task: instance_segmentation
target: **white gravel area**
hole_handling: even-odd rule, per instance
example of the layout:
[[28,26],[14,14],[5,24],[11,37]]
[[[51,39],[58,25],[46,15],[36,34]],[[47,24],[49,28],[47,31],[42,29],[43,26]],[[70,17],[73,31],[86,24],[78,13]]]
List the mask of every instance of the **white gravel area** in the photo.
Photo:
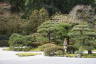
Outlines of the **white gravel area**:
[[18,53],[23,53],[21,52],[11,51],[7,51],[1,50],[4,48],[0,48],[0,64],[96,64],[96,58],[73,58],[59,57],[48,57],[43,55],[43,52],[32,52],[35,53],[42,53],[42,55],[33,56],[27,57],[20,57],[15,54]]

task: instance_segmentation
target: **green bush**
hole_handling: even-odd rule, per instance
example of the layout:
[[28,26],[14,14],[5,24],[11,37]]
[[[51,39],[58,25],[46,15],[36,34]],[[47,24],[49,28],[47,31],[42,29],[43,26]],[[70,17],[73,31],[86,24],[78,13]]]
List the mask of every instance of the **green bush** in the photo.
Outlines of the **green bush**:
[[48,44],[45,44],[41,46],[39,46],[39,48],[42,52],[43,50],[45,54],[47,56],[64,56],[64,51],[63,47],[61,47],[51,43],[46,43]]
[[39,48],[42,52],[43,51],[47,48],[49,48],[57,45],[50,43],[46,43],[48,44],[45,44],[41,46],[39,46]]
[[44,52],[46,56],[64,56],[64,49],[61,47],[57,46],[53,46],[51,47],[45,48]]
[[64,56],[64,51],[62,50],[58,50],[55,52],[56,56]]
[[[9,39],[9,43],[10,49],[17,51],[29,51],[31,48],[32,41],[32,37],[30,36],[25,36],[17,34],[12,34]],[[29,45],[30,45],[30,46],[29,47]]]
[[22,35],[16,34],[12,34],[9,39],[9,43],[8,41],[10,47],[12,48],[15,47],[19,47],[23,46],[23,44],[24,40],[22,39],[24,39]]

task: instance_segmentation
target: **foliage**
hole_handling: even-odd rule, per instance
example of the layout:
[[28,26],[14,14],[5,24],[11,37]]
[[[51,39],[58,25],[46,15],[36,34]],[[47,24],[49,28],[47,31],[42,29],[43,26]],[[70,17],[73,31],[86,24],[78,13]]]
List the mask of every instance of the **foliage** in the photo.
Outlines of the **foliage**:
[[40,26],[39,27],[37,31],[38,32],[44,36],[44,37],[48,38],[49,42],[56,42],[57,44],[61,44],[61,46],[64,40],[64,38],[67,38],[69,36],[67,35],[70,30],[71,29],[73,25],[71,24],[64,23],[60,22],[59,24],[59,22],[55,22],[53,19],[53,21],[49,20],[50,21],[45,22]]
[[40,48],[33,48],[29,51],[41,51]]
[[96,54],[95,53],[93,54],[83,54],[82,57],[85,58],[96,58]]
[[50,43],[46,43],[48,44],[45,44],[41,46],[39,46],[40,50],[43,51],[47,48],[49,47],[49,48],[57,45]]
[[46,43],[46,39],[39,34],[36,34],[36,33],[32,35],[25,35],[27,36],[16,34],[17,33],[13,34],[12,34],[9,39],[9,44],[10,48],[12,48],[14,50],[20,50],[18,51],[22,50],[26,50],[25,51],[32,49],[30,48],[35,48],[42,44]]
[[56,45],[51,43],[46,43],[48,44],[45,44],[41,46],[39,46],[39,48],[42,52],[43,50],[46,56],[63,56],[64,55],[64,51],[62,47]]
[[46,47],[44,51],[45,55],[48,56],[64,56],[64,49],[61,47],[57,46],[53,46],[51,47],[46,48],[48,47]]
[[26,23],[24,29],[25,27],[25,31],[27,34],[31,34],[36,32],[38,26],[39,26],[48,19],[48,12],[43,8],[39,10],[36,10],[32,11],[32,13],[30,17],[29,16],[29,20],[26,20],[29,22]]
[[30,56],[41,55],[41,53],[18,53],[15,55],[21,56],[19,57],[23,57]]
[[24,10],[25,6],[25,1],[27,0],[14,0],[16,1],[12,0],[9,0],[9,2],[11,5],[11,11],[14,12],[19,12],[23,11],[24,12],[25,8]]
[[76,57],[76,54],[67,54],[64,56],[69,57]]
[[40,26],[39,26],[38,30],[36,31],[43,34],[41,35],[43,35],[48,38],[48,39],[50,43],[50,38],[51,34],[54,30],[54,25],[49,21],[44,23]]
[[[85,53],[80,56],[83,58],[96,58],[96,54],[95,53],[91,54],[85,54]],[[78,58],[78,54],[67,54],[66,57],[73,57]]]
[[91,7],[93,6],[87,5],[78,5],[76,6],[75,6],[71,12],[70,13],[70,14],[73,18],[78,19],[81,23],[83,21],[84,22],[85,21],[91,24],[94,24],[96,18],[95,17],[96,13],[95,15],[95,8]]
[[22,31],[21,24],[22,26],[23,22],[19,17],[13,15],[11,16],[6,16],[8,17],[4,16],[0,16],[0,40],[2,40],[1,44],[3,46],[2,44],[4,44],[4,46],[9,45],[8,44],[8,42],[9,36],[13,33],[21,33]]
[[34,44],[38,43],[37,44],[37,46],[45,44],[48,42],[48,39],[43,36],[42,35],[38,33],[33,33],[35,34],[32,34],[33,39],[34,37]]
[[[9,35],[12,33],[21,32],[21,25],[23,21],[18,17],[14,16],[4,17],[0,16],[0,34],[4,34]],[[14,22],[13,23],[13,21],[14,21]]]
[[26,13],[30,14],[32,10],[39,9],[43,7],[47,9],[48,10],[50,14],[52,14],[56,12],[69,13],[73,7],[79,4],[89,5],[93,5],[91,6],[95,5],[95,0],[83,0],[85,1],[81,0],[72,0],[74,1],[70,0],[59,0],[61,1],[55,0],[18,0],[20,1],[16,0],[0,0],[1,1],[9,2],[12,6],[12,11],[19,12],[23,11],[26,15]]
[[74,19],[73,16],[72,16],[69,14],[55,13],[57,14],[55,14],[50,18],[54,21],[52,22],[63,23],[74,24],[74,25],[80,23],[77,19]]
[[[33,0],[19,0],[21,1],[14,0],[16,1],[10,0],[10,2],[12,5],[13,3],[18,12],[18,9],[21,10],[24,8],[26,12],[30,12],[30,11],[35,9],[39,9],[43,7],[44,7],[49,10],[50,13],[54,13],[55,12],[60,11],[64,13],[68,13],[75,5],[79,4],[90,5],[94,5],[95,4],[95,0],[83,0],[85,1],[79,0],[72,0],[74,1],[68,0],[59,0],[61,1],[55,0],[35,0],[37,1]],[[6,0],[6,1],[7,1],[8,0]]]
[[[72,31],[68,34],[70,35],[72,40],[77,43],[75,43],[75,46],[79,47],[79,49],[85,49],[89,51],[90,51],[95,48],[96,42],[95,44],[96,39],[95,41],[96,32],[96,31],[95,31],[92,29],[87,25],[78,25],[74,27],[73,27]],[[89,46],[90,46],[90,47],[89,48]],[[89,53],[89,52],[88,51],[88,53]]]
[[30,47],[35,48],[47,42],[47,39],[45,38],[41,35],[37,33],[33,33],[35,34],[25,36],[24,41],[25,41],[25,45],[29,46]]
[[[40,48],[43,51],[45,51],[45,55],[51,56],[52,55],[60,56],[64,55],[64,51],[62,47],[61,49],[62,46],[66,46],[66,49],[67,53],[75,53],[75,51],[79,51],[80,52],[83,50],[87,50],[89,54],[90,53],[91,53],[93,49],[96,49],[96,30],[95,26],[96,22],[95,23],[96,17],[96,12],[94,6],[95,4],[96,6],[96,1],[94,0],[56,0],[0,0],[0,38],[0,46],[7,45],[7,47],[9,43],[10,48],[14,50],[22,51],[27,51],[31,49],[35,49],[39,46],[40,46],[37,50]],[[4,7],[1,6],[2,4],[7,6],[8,4],[8,9]],[[16,14],[11,14],[11,12],[16,12]],[[2,11],[4,8],[4,13],[2,13]],[[52,14],[57,13],[54,15]],[[10,8],[11,10],[11,11],[9,10]],[[60,46],[60,47],[58,46],[59,44]],[[64,13],[66,14],[61,14]],[[7,13],[8,11],[8,15]],[[57,14],[58,13],[60,14]]]
[[33,43],[33,38],[30,36],[25,36],[17,34],[14,34],[10,36],[9,41],[9,45],[11,49],[19,51],[27,51],[31,49],[32,41]]
[[[24,46],[24,45],[23,41],[24,43],[23,39],[25,38],[21,35],[17,34],[13,34],[9,39],[9,45],[11,49],[15,49],[19,50],[17,49]],[[15,48],[16,47],[18,48]]]

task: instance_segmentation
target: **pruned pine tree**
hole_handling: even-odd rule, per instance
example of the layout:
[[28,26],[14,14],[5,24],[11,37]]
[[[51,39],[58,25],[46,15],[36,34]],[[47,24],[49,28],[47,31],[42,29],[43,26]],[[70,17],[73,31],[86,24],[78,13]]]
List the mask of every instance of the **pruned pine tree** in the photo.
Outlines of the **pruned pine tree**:
[[80,48],[78,49],[80,50],[84,49],[88,50],[88,54],[92,54],[92,50],[95,48],[96,42],[96,31],[92,29],[87,25],[76,25],[75,28],[74,26],[72,30],[69,34],[70,36],[73,41],[77,43],[73,44],[75,45]]

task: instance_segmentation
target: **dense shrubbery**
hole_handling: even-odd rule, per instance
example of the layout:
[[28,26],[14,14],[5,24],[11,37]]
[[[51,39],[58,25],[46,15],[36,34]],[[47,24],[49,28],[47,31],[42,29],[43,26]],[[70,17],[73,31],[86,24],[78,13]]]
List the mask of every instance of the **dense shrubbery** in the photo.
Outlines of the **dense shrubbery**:
[[17,34],[13,34],[9,39],[9,44],[10,48],[14,50],[19,50],[17,51],[22,50],[23,46],[25,46],[24,43],[24,37],[21,35]]
[[53,47],[57,45],[50,43],[46,43],[48,44],[45,44],[41,46],[39,46],[40,50],[43,51],[47,48]]
[[44,51],[45,55],[48,56],[64,56],[64,49],[62,47],[56,46],[52,46],[50,47],[46,47]]
[[41,51],[44,51],[45,55],[48,56],[64,56],[64,51],[63,47],[61,47],[51,43],[47,43],[49,44],[45,44],[39,47]]
[[43,50],[45,54],[47,56],[64,56],[64,50],[62,46],[58,46],[54,44],[50,43],[46,43],[48,44],[45,44],[39,47],[39,48],[42,52]]
[[45,38],[39,34],[27,35],[26,36],[18,34],[15,33],[14,35],[13,33],[9,39],[9,44],[10,48],[14,49],[12,50],[25,51],[32,49],[30,48],[35,48],[43,44],[47,43],[46,40],[46,38]]
[[[25,49],[25,51],[30,50],[33,39],[32,41],[33,38],[31,36],[27,37],[22,35],[17,34],[13,34],[10,38],[9,40],[9,44],[10,48],[14,49],[12,50],[22,51],[20,50],[24,51]],[[29,47],[29,45],[30,45],[30,46]]]

